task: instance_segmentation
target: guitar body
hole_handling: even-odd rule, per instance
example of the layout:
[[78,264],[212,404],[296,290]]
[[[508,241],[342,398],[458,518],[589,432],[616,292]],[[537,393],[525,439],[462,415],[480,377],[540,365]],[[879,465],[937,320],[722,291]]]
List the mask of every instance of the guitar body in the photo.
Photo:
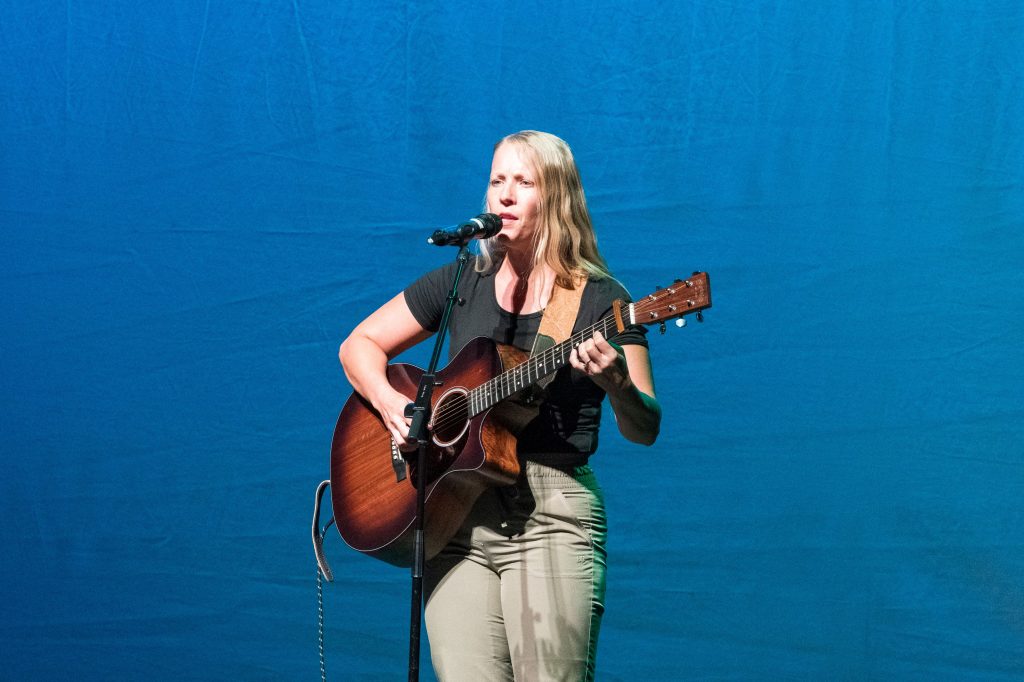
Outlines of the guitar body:
[[[503,372],[502,357],[512,358],[504,348],[500,355],[494,341],[478,337],[467,344],[444,370],[439,371],[432,398],[431,440],[426,457],[426,488],[424,534],[426,559],[435,556],[458,530],[478,497],[487,487],[512,484],[517,479],[520,469],[516,454],[516,440],[506,422],[491,408],[473,417],[463,408],[465,393]],[[413,555],[413,539],[416,516],[416,452],[407,453],[411,464],[406,465],[404,459],[394,459],[394,441],[373,407],[357,393],[352,393],[339,416],[332,443],[331,464],[331,493],[335,521],[345,542],[357,550],[397,566],[411,566]],[[412,365],[398,363],[387,366],[387,377],[393,387],[414,401],[423,370]]]

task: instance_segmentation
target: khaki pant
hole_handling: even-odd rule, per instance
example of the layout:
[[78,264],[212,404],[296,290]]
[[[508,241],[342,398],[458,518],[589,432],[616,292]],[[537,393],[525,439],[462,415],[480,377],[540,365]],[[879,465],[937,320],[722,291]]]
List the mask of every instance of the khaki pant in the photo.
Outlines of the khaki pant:
[[524,476],[515,488],[486,491],[453,541],[425,567],[425,587],[427,598],[425,615],[433,666],[443,682],[535,682],[548,679],[575,682],[593,679],[598,631],[604,608],[606,523],[601,492],[589,466],[563,470],[528,462]]

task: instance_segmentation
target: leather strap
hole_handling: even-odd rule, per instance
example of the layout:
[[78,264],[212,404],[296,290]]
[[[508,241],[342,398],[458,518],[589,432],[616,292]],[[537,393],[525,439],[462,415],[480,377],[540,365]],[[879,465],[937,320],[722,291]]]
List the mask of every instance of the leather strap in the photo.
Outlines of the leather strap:
[[540,337],[545,336],[551,343],[547,347],[560,343],[570,338],[578,313],[583,292],[587,279],[586,274],[576,274],[573,279],[573,289],[565,289],[556,283],[553,287],[551,295],[542,317],[531,356],[542,349],[537,345],[545,342]]
[[[573,277],[574,289],[565,289],[556,283],[553,287],[551,295],[542,317],[531,353],[531,357],[570,338],[579,311],[582,295],[587,279],[586,274],[578,274]],[[556,375],[552,373],[536,381],[536,389],[531,393],[534,400],[540,397],[543,391]]]
[[[581,274],[573,279],[574,289],[565,289],[555,284],[543,314],[530,356],[540,353],[570,338],[579,309],[586,276]],[[510,432],[517,434],[538,415],[540,404],[546,396],[546,389],[557,373],[552,372],[500,404],[500,418]],[[502,358],[502,365],[507,369],[525,360],[519,350],[498,345],[498,351]]]

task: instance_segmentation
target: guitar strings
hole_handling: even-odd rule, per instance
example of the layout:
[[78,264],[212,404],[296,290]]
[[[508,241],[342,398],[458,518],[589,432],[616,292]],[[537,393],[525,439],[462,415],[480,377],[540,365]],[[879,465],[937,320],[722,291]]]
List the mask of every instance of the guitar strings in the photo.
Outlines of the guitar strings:
[[[533,384],[537,379],[561,368],[568,362],[568,352],[585,339],[590,337],[598,328],[603,326],[605,335],[614,325],[614,316],[607,316],[590,327],[571,336],[568,340],[544,350],[536,355],[476,387],[466,394],[462,394],[443,403],[435,414],[434,429],[447,428],[478,414],[509,396]],[[554,369],[538,375],[531,380],[532,368],[550,366]],[[467,406],[470,401],[480,405],[480,409],[471,414]],[[490,395],[490,400],[484,397]]]
[[[614,323],[614,315],[609,315],[588,328],[571,336],[568,340],[553,346],[485,382],[479,386],[442,403],[435,413],[433,430],[446,429],[463,422],[520,390],[524,389],[543,376],[564,366],[568,361],[568,352],[600,328],[608,339],[608,332],[617,328]],[[676,291],[668,289],[647,296],[633,303],[634,316],[637,324],[652,324],[663,318],[651,312],[660,307],[662,299],[675,295]],[[539,374],[531,380],[531,369],[540,366],[546,368],[550,364],[554,369]],[[471,414],[470,404],[481,406]],[[699,286],[694,293],[702,292],[704,286]],[[652,316],[646,321],[641,318],[646,315]]]

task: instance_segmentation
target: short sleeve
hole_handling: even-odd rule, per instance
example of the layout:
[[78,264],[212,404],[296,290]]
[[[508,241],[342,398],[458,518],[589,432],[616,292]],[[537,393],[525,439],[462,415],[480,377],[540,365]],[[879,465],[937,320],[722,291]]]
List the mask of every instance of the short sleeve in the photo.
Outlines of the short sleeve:
[[437,331],[443,314],[447,293],[450,288],[456,264],[451,263],[425,274],[410,284],[403,292],[408,307],[419,324],[428,331]]

